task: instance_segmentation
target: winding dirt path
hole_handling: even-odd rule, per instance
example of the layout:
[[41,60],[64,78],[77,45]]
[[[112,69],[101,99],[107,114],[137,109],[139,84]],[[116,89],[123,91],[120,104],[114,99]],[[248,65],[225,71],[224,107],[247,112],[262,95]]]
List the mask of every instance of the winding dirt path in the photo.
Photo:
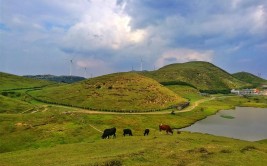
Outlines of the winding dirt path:
[[[166,111],[152,112],[148,112],[132,113],[128,113],[110,112],[105,112],[88,110],[79,108],[67,107],[68,106],[53,105],[54,107],[69,108],[73,111],[69,111],[71,112],[81,113],[92,114],[113,114],[134,115],[155,115],[170,114],[170,110]],[[207,98],[199,100],[193,103],[188,107],[180,111],[175,111],[175,113],[180,113],[192,111],[195,108],[200,104],[205,102],[213,100],[221,97],[209,97],[211,98]]]

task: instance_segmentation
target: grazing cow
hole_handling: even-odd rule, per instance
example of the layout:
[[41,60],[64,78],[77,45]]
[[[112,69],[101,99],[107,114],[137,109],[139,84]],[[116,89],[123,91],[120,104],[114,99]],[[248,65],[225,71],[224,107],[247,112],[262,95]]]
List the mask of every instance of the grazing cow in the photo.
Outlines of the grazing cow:
[[165,125],[161,124],[160,126],[159,124],[159,130],[161,131],[162,130],[166,130],[167,135],[169,132],[173,134],[173,132],[169,125]]
[[107,129],[104,130],[102,137],[102,139],[106,139],[107,137],[108,139],[110,138],[108,137],[113,135],[113,138],[116,137],[116,129],[114,126],[113,128]]
[[123,132],[123,136],[127,135],[132,136],[133,136],[132,133],[131,129],[124,129]]
[[145,129],[144,134],[144,136],[148,135],[150,131],[149,129]]

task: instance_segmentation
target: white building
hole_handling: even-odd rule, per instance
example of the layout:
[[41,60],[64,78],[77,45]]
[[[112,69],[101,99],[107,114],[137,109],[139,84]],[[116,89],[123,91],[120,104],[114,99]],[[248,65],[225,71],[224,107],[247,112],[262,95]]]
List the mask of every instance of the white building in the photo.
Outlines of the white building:
[[238,95],[259,95],[260,93],[261,92],[257,89],[247,89],[237,90],[233,89],[232,88],[231,93]]

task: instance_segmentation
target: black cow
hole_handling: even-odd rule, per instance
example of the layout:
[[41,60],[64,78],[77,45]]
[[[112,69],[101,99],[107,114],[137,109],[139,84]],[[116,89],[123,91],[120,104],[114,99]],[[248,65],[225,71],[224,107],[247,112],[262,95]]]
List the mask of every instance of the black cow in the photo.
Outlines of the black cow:
[[113,135],[113,138],[116,137],[116,129],[114,126],[113,128],[107,129],[104,130],[102,137],[102,139],[108,138],[108,139],[110,138],[108,137]]
[[123,136],[127,135],[128,133],[129,136],[133,136],[132,133],[131,129],[124,129],[123,132]]
[[144,134],[144,136],[148,135],[150,131],[149,129],[145,129]]

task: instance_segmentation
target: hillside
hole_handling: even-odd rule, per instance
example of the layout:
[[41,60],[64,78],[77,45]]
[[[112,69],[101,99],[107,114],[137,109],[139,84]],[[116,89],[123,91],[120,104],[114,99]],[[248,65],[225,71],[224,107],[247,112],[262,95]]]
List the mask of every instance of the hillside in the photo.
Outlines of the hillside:
[[225,90],[229,89],[242,87],[251,85],[235,78],[230,74],[223,70],[212,64],[207,62],[196,61],[194,62],[180,63],[168,65],[163,67],[158,70],[149,72],[142,72],[143,75],[152,78],[165,85],[174,84],[180,84],[189,85],[196,88],[200,90]]
[[11,98],[0,95],[0,105],[1,105],[0,109],[0,113],[21,113],[21,112],[29,110],[34,108],[34,106],[26,102],[23,102],[23,101]]
[[[33,113],[31,112],[20,114],[0,114],[0,165],[90,165],[117,165],[135,165],[175,165],[218,165],[264,165],[267,161],[267,145],[260,141],[260,143],[222,137],[205,134],[186,132],[182,131],[179,135],[176,129],[173,135],[167,135],[164,131],[160,132],[158,128],[159,123],[168,124],[174,128],[182,128],[208,116],[215,114],[218,110],[229,109],[236,105],[247,102],[254,103],[259,101],[238,96],[233,97],[219,98],[210,102],[200,104],[194,111],[177,113],[175,115],[169,114],[159,115],[136,115],[114,114],[113,115],[80,113],[74,108],[55,106],[56,105],[47,106],[45,110]],[[117,128],[116,139],[101,139],[102,130],[115,126]],[[133,136],[123,136],[123,128],[130,128],[133,132]],[[148,136],[143,136],[143,131],[147,128],[151,129]]]
[[62,83],[72,83],[84,80],[86,79],[84,77],[76,76],[63,76],[47,75],[25,75],[24,77],[37,79],[44,80],[52,81]]
[[0,90],[17,89],[23,88],[27,88],[38,87],[46,85],[53,83],[52,82],[43,80],[39,80],[35,79],[27,78],[15,75],[5,73],[1,72],[0,73]]
[[256,87],[261,85],[263,84],[267,84],[267,80],[264,79],[259,77],[247,72],[240,72],[232,74],[234,77],[244,82],[250,83],[251,84]]
[[164,87],[154,80],[135,73],[115,73],[117,74],[112,74],[94,78],[68,85],[61,86],[57,87],[46,88],[42,90],[38,91],[31,92],[30,94],[40,100],[45,101],[66,105],[70,105],[85,108],[100,110],[105,111],[142,111],[157,110],[164,109],[172,105],[180,103],[186,100],[177,95],[170,90]]

